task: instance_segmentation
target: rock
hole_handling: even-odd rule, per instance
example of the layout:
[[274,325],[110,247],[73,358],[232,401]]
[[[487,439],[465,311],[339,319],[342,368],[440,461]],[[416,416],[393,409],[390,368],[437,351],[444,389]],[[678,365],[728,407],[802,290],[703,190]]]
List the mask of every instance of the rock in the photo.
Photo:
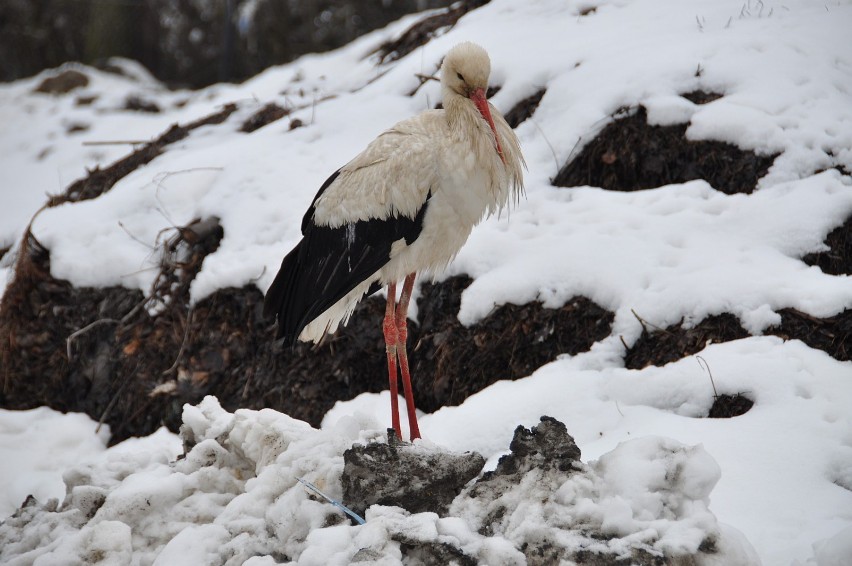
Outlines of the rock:
[[375,443],[365,446],[357,444],[344,452],[344,471],[341,479],[343,487],[343,503],[362,515],[369,506],[376,504],[401,507],[413,513],[429,511],[444,515],[449,505],[462,490],[465,485],[481,471],[486,461],[479,453],[458,453],[402,443],[394,439],[386,443]]
[[511,454],[504,456],[500,459],[494,472],[486,477],[525,473],[535,468],[546,469],[556,469],[567,472],[575,468],[581,457],[581,452],[574,440],[568,433],[565,425],[552,417],[542,416],[539,425],[528,429],[520,425],[515,429],[513,438],[510,445]]

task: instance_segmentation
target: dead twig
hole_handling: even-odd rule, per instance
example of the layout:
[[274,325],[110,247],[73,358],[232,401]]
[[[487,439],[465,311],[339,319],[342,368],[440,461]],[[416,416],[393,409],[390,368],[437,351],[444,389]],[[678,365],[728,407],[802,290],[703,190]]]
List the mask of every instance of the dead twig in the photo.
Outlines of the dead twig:
[[66,340],[66,350],[67,358],[69,362],[72,360],[72,349],[71,351],[72,342],[78,337],[88,332],[94,328],[106,324],[120,324],[119,320],[108,318],[96,320],[84,327],[72,333]]
[[192,308],[190,308],[187,313],[186,322],[185,320],[184,336],[178,353],[174,362],[170,368],[162,372],[162,375],[167,375],[175,371],[185,351],[192,322],[193,312],[194,312]]
[[718,393],[716,389],[713,377],[709,365],[703,357],[696,355],[696,359],[701,367],[707,372],[714,392],[714,399],[719,399]]
[[117,401],[119,397],[131,380],[132,377],[136,375],[140,364],[137,363],[133,370],[126,375],[124,380],[114,394],[102,413],[99,419],[98,424],[95,430],[96,435],[98,433],[106,417]]
[[93,146],[116,145],[141,145],[150,143],[151,140],[115,140],[113,141],[86,141],[82,142],[82,146]]

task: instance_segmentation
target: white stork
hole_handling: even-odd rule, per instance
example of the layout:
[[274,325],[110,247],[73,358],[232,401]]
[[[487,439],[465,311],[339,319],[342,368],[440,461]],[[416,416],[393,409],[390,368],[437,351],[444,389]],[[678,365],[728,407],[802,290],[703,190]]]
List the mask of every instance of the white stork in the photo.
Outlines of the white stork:
[[[416,273],[435,273],[445,268],[466,241],[473,227],[485,216],[504,208],[512,195],[516,200],[523,191],[523,159],[517,137],[498,111],[485,100],[491,61],[483,48],[467,41],[449,50],[440,69],[444,110],[430,110],[396,124],[369,144],[365,150],[326,179],[302,220],[303,238],[285,258],[265,298],[264,314],[278,317],[278,336],[292,344],[297,340],[318,342],[347,321],[357,303],[365,296],[387,285],[387,302],[383,325],[389,378],[393,427],[398,438],[402,438],[398,412],[397,359],[402,378],[412,440],[420,437],[415,410],[406,351],[408,306]],[[404,280],[400,297],[396,300],[396,283]]]

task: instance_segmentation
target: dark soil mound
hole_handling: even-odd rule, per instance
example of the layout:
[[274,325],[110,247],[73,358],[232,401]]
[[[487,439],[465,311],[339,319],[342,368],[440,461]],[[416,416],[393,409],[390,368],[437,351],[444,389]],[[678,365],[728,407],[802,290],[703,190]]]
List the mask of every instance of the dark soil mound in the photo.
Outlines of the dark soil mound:
[[[178,430],[183,403],[198,403],[206,394],[216,395],[227,409],[270,407],[316,425],[337,400],[349,399],[361,393],[382,391],[388,387],[381,324],[385,301],[371,297],[358,306],[350,324],[317,348],[301,343],[291,350],[273,342],[274,328],[262,316],[263,295],[253,286],[220,290],[194,306],[189,306],[189,285],[206,255],[216,249],[223,233],[216,219],[207,219],[176,230],[164,243],[160,273],[150,298],[122,288],[76,288],[49,275],[49,254],[32,238],[19,259],[18,270],[3,299],[0,329],[0,355],[4,371],[0,407],[22,409],[45,405],[67,411],[81,411],[111,425],[114,443],[130,436],[148,434],[163,424]],[[580,298],[557,310],[546,309],[537,304],[504,306],[470,329],[461,326],[456,317],[461,292],[470,280],[456,277],[440,284],[425,285],[419,303],[422,325],[411,324],[409,343],[418,407],[428,411],[459,402],[499,379],[517,379],[564,352],[575,353],[589,348],[594,341],[608,335],[612,315]]]
[[[721,343],[751,336],[741,325],[737,317],[729,313],[710,316],[691,328],[675,325],[663,329],[655,327],[643,319],[643,334],[627,351],[625,358],[625,366],[630,369],[640,369],[649,365],[661,366],[673,361],[698,353],[710,343]],[[848,309],[835,316],[821,319],[793,309],[783,309],[779,311],[782,320],[780,325],[765,329],[765,334],[778,336],[785,340],[798,339],[812,348],[823,350],[837,360],[847,361],[852,358],[852,309]]]
[[754,401],[739,393],[734,395],[723,394],[715,397],[714,402],[708,414],[708,418],[730,418],[742,415],[749,411],[754,404]]
[[541,89],[532,95],[519,101],[514,107],[507,112],[504,118],[513,129],[532,116],[539,105],[547,89]]
[[802,258],[806,264],[819,266],[824,273],[835,275],[852,275],[852,216],[841,225],[828,234],[825,243],[830,249],[823,252],[809,254]]
[[418,407],[426,411],[433,411],[445,405],[458,405],[469,396],[502,379],[515,379],[526,376],[563,353],[575,354],[589,350],[593,344],[609,335],[614,315],[585,298],[576,297],[558,309],[545,309],[538,303],[519,305],[508,304],[500,307],[479,323],[470,327],[462,326],[455,315],[460,307],[461,292],[472,280],[465,278],[453,278],[441,284],[424,286],[418,305],[421,325],[411,330],[414,352],[411,357],[413,375],[417,377],[415,391]]
[[800,340],[812,348],[823,350],[837,360],[844,361],[852,360],[852,309],[847,309],[835,316],[822,319],[814,317],[794,309],[784,309],[778,312],[783,320],[779,326],[768,329],[767,333],[776,335],[785,339],[796,339]]
[[690,92],[681,94],[682,97],[698,105],[706,104],[723,97],[723,94],[701,90],[690,91]]
[[240,129],[241,132],[249,133],[261,128],[289,114],[289,111],[274,103],[268,103],[244,122]]
[[411,26],[396,39],[386,42],[376,50],[382,63],[394,61],[400,59],[417,48],[425,44],[441,31],[448,29],[455,25],[458,20],[469,11],[487,4],[491,0],[461,0],[450,7],[438,13],[422,19]]
[[53,94],[65,94],[77,88],[85,87],[89,84],[89,80],[88,76],[81,72],[69,69],[61,72],[57,75],[45,78],[36,88],[34,92]]
[[138,95],[130,95],[125,99],[124,109],[134,111],[148,113],[160,113],[161,111],[160,107],[154,102],[146,99]]
[[625,366],[630,369],[640,369],[650,365],[660,366],[700,352],[711,342],[718,343],[749,337],[749,333],[743,329],[737,317],[728,313],[707,317],[692,328],[685,328],[680,325],[673,325],[663,329],[651,326],[646,321],[642,321],[644,329],[642,334],[632,347],[628,348],[625,358]]
[[703,178],[716,189],[728,194],[752,192],[760,178],[764,176],[776,156],[761,156],[726,143],[715,141],[693,141],[686,138],[687,124],[668,126],[648,126],[646,109],[640,107],[635,111],[625,111],[614,116],[612,122],[608,125],[573,158],[562,167],[553,181],[554,186],[567,187],[588,185],[616,191],[632,191],[651,188]]

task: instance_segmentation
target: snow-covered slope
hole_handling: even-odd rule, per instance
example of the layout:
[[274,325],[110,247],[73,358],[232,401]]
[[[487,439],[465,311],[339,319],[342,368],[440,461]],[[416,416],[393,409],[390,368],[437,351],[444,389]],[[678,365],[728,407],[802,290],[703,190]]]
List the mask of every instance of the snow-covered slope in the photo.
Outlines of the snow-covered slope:
[[[153,248],[163,229],[213,215],[220,217],[225,236],[192,284],[196,301],[225,286],[269,285],[283,254],[298,240],[301,215],[323,180],[383,129],[439,101],[438,85],[431,80],[418,89],[418,74],[433,74],[443,54],[454,44],[468,39],[486,46],[492,58],[492,83],[502,87],[492,100],[503,111],[542,88],[547,90],[534,116],[517,128],[528,165],[527,198],[508,215],[483,222],[449,269],[475,278],[463,296],[459,319],[472,324],[501,303],[539,300],[556,307],[575,295],[585,295],[616,314],[611,335],[584,354],[559,360],[518,382],[496,384],[459,406],[423,416],[423,434],[436,443],[497,458],[517,424],[531,425],[544,413],[563,419],[587,457],[597,458],[626,439],[658,434],[705,447],[722,470],[709,507],[721,521],[742,530],[767,564],[852,562],[852,550],[842,544],[852,526],[852,366],[800,344],[761,336],[709,347],[702,353],[721,393],[747,392],[757,403],[747,415],[724,421],[695,418],[713,402],[707,375],[693,359],[639,371],[623,370],[624,343],[631,344],[643,331],[634,311],[657,326],[698,321],[709,314],[734,313],[754,335],[779,321],[778,311],[789,306],[815,317],[832,316],[852,306],[850,277],[832,276],[799,261],[804,254],[821,250],[826,234],[852,215],[852,150],[852,3],[652,0],[587,2],[495,0],[463,17],[455,27],[395,63],[380,65],[368,54],[409,25],[411,18],[369,35],[340,50],[274,68],[241,85],[218,85],[200,92],[168,92],[138,72],[126,79],[86,69],[90,84],[63,97],[31,93],[42,76],[0,87],[0,163],[3,173],[0,245],[13,245],[46,192],[57,193],[95,164],[105,165],[126,153],[128,145],[82,145],[86,142],[150,140],[175,122],[188,123],[232,101],[239,107],[222,126],[199,129],[97,199],[45,210],[34,220],[33,233],[50,251],[53,274],[79,285],[122,285],[147,291],[156,273]],[[702,180],[633,193],[615,193],[594,187],[554,188],[549,179],[621,107],[642,104],[653,124],[689,123],[688,138],[722,140],[762,154],[780,154],[753,195],[724,195]],[[285,118],[248,135],[237,131],[245,119],[271,100],[288,109],[306,126],[291,130]],[[356,409],[385,422],[386,397],[366,396],[338,405],[326,419],[329,426]],[[132,93],[159,104],[159,115],[119,110]],[[696,90],[721,93],[724,97],[699,106],[678,95]],[[813,550],[812,543],[832,537],[833,541]],[[76,124],[89,128],[66,134]]]

